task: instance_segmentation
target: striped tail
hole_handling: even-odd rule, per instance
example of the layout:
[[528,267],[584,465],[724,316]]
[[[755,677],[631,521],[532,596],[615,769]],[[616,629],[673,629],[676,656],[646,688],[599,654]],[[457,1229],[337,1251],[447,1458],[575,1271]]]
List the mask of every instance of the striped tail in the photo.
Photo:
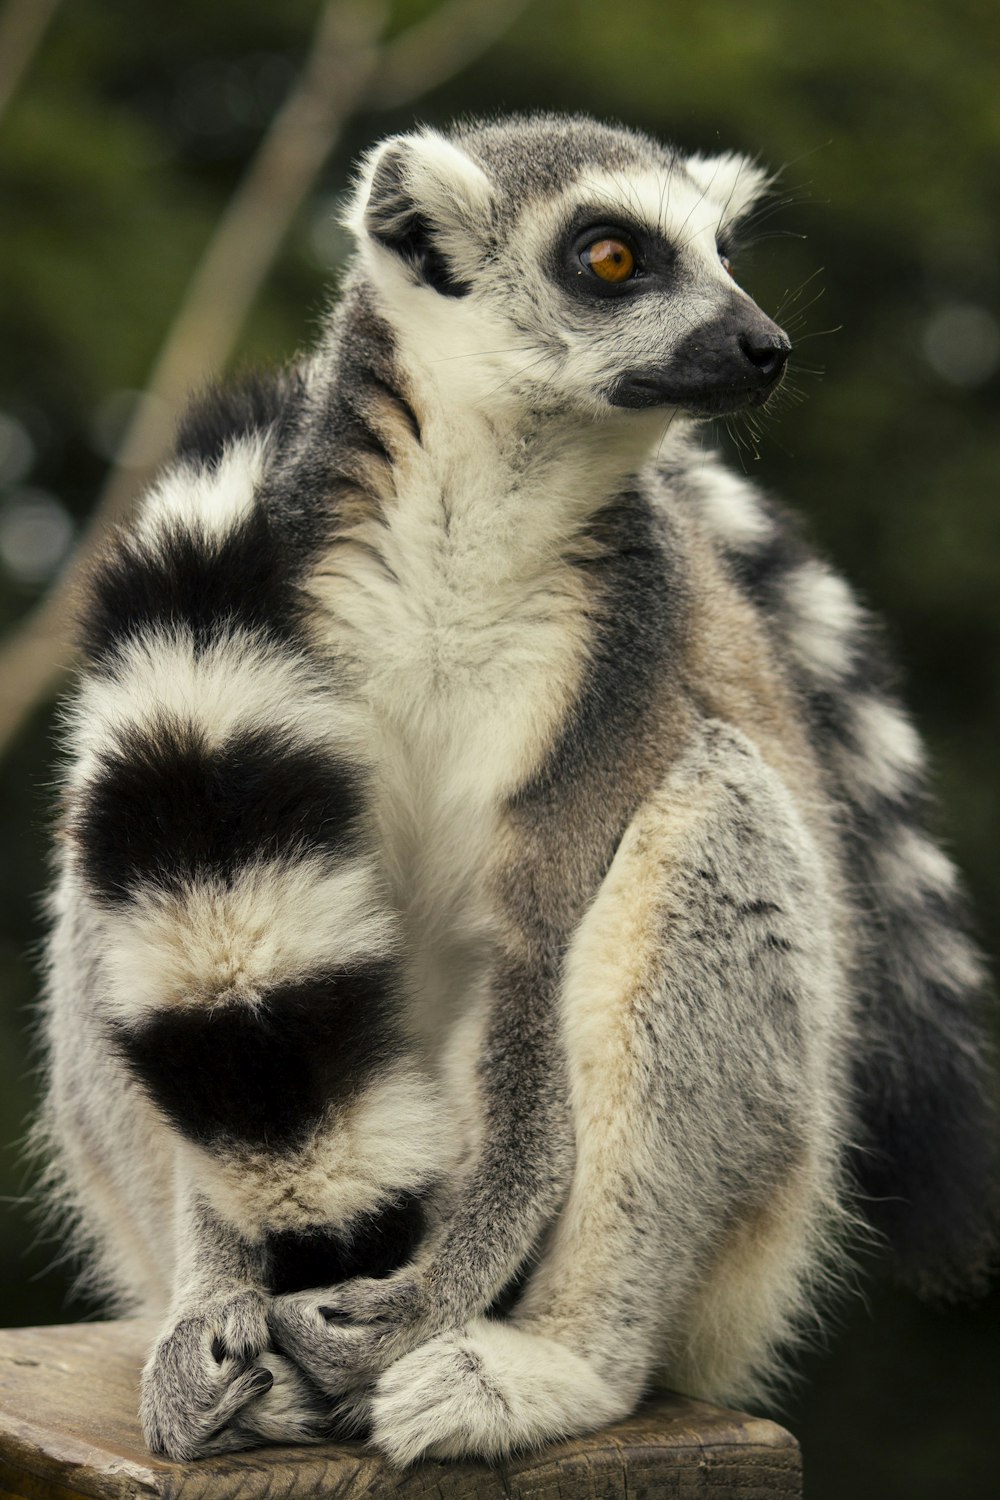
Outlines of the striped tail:
[[143,1089],[178,1130],[204,1144],[229,1141],[282,1150],[306,1138],[330,1106],[352,1094],[367,1075],[397,1053],[397,929],[366,831],[366,773],[363,749],[348,707],[331,690],[332,669],[312,651],[304,628],[294,557],[258,495],[268,458],[267,436],[252,432],[228,442],[209,464],[186,458],[154,490],[136,527],[109,550],[94,575],[82,622],[87,671],[68,717],[73,762],[68,776],[66,829],[74,881],[101,915],[103,985],[99,1021]]
[[982,961],[970,937],[959,877],[950,861],[925,830],[932,809],[921,742],[897,700],[878,625],[839,576],[811,553],[798,534],[797,522],[738,477],[704,461],[684,482],[691,502],[715,538],[733,579],[768,621],[799,690],[816,751],[826,769],[843,839],[847,881],[860,932],[856,990],[853,1107],[856,1147],[851,1160],[864,1214],[889,1243],[900,1278],[923,1293],[950,1295],[982,1286],[1000,1245],[1000,1114],[989,1020],[990,996]]

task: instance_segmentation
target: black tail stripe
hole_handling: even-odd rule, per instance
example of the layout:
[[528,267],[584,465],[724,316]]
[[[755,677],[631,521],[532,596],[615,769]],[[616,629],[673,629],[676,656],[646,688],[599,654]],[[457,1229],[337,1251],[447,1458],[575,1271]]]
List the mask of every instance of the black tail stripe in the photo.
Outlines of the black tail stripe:
[[220,747],[209,747],[194,728],[161,721],[120,736],[117,750],[102,755],[101,768],[80,799],[73,826],[85,875],[97,899],[114,903],[126,902],[145,884],[176,890],[204,875],[231,876],[250,860],[294,855],[310,851],[340,854],[350,852],[353,830],[362,808],[362,791],[355,767],[326,753],[291,741],[279,731],[261,728],[237,734]]
[[299,1146],[331,1107],[346,1101],[376,1072],[384,1068],[400,1048],[393,1020],[397,1004],[397,973],[393,961],[380,960],[347,969],[339,969],[273,990],[262,1002],[235,1001],[212,1006],[183,1005],[159,1012],[139,1026],[115,1025],[112,1030],[115,1047],[155,1105],[186,1136],[206,1145],[224,1140],[277,1151]]
[[301,614],[300,596],[282,548],[264,512],[257,507],[219,538],[177,525],[165,528],[149,544],[133,539],[119,546],[99,562],[80,624],[82,647],[91,664],[104,663],[122,643],[148,630],[181,627],[192,631],[197,646],[204,647],[231,626],[253,629],[284,640],[298,631]]
[[175,458],[210,466],[217,462],[234,440],[270,433],[278,448],[298,419],[304,394],[304,380],[296,371],[249,372],[234,383],[206,388],[189,404],[179,423],[175,443]]
[[359,1215],[344,1232],[336,1232],[322,1225],[270,1233],[266,1241],[268,1288],[276,1295],[309,1289],[331,1287],[358,1276],[384,1277],[408,1262],[416,1252],[425,1229],[424,1192],[404,1192],[374,1212]]

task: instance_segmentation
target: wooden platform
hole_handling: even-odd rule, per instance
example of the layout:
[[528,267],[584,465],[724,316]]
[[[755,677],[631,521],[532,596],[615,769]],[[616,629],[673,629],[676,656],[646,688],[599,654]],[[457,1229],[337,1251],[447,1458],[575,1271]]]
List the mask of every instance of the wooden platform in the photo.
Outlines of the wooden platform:
[[428,1462],[400,1475],[362,1444],[268,1448],[186,1464],[153,1459],[146,1449],[135,1417],[138,1373],[152,1335],[149,1324],[121,1322],[0,1331],[0,1496],[31,1500],[159,1496],[172,1500],[303,1500],[319,1496],[345,1500],[394,1496],[404,1500],[657,1500],[669,1497],[710,1497],[714,1500],[791,1500],[802,1495],[799,1450],[793,1437],[774,1423],[668,1395],[647,1403],[635,1417],[592,1436],[561,1443],[499,1465]]

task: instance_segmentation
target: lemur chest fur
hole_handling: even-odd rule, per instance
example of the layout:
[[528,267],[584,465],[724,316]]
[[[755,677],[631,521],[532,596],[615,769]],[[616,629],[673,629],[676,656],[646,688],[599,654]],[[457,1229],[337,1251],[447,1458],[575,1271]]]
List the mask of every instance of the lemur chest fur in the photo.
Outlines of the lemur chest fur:
[[321,563],[311,586],[324,642],[338,660],[371,729],[377,764],[378,822],[396,894],[426,931],[453,928],[460,912],[471,920],[502,803],[539,767],[578,691],[588,634],[580,575],[567,554],[565,506],[549,471],[518,466],[487,429],[460,445],[453,432],[432,421],[424,427],[422,444],[408,444],[379,479],[381,516],[364,517],[341,535]]

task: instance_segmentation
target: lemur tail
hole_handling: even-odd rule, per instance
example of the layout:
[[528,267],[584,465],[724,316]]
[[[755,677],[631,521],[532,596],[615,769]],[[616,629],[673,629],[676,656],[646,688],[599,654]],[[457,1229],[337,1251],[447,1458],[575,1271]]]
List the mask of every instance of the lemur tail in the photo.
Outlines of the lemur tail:
[[[691,490],[721,545],[732,576],[768,618],[800,693],[816,752],[825,766],[845,851],[845,874],[859,929],[852,1078],[853,1168],[861,1213],[888,1242],[901,1278],[920,1292],[953,1295],[982,1286],[1000,1246],[1000,1122],[984,967],[969,934],[959,880],[952,863],[925,831],[930,809],[921,742],[899,705],[878,624],[837,574],[811,553],[794,519],[742,481],[714,472],[704,497]],[[724,503],[708,504],[714,490]]]
[[67,785],[66,831],[70,873],[83,899],[101,912],[105,945],[100,1019],[136,1080],[176,1128],[200,1140],[234,1137],[277,1149],[306,1136],[333,1098],[355,1086],[357,1072],[395,1055],[396,918],[386,899],[379,863],[365,835],[365,767],[349,706],[339,701],[327,666],[316,658],[302,624],[294,561],[258,494],[270,459],[268,431],[230,433],[208,461],[186,453],[145,501],[138,521],[96,567],[82,617],[85,669],[68,724],[74,759]]

